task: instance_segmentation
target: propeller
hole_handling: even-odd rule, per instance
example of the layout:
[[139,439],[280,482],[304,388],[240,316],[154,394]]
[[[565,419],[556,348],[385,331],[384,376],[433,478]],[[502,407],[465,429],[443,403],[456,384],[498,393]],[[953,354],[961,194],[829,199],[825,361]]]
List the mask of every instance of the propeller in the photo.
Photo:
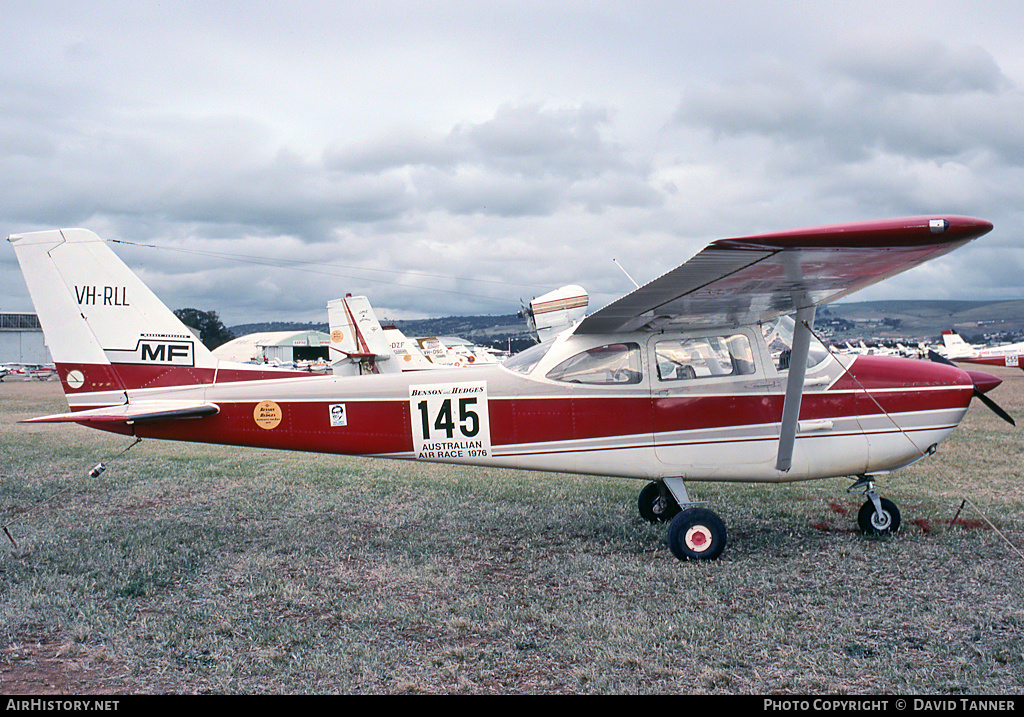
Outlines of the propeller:
[[[984,394],[999,385],[1001,380],[989,374],[983,372],[967,370],[966,372],[971,377],[974,387],[973,395],[977,398],[998,416],[1011,425],[1016,426],[1014,419],[992,399]],[[929,349],[927,358],[932,361],[945,364],[959,368],[950,360],[933,350]]]
[[521,298],[520,301],[521,305],[521,309],[517,316],[520,318],[526,320],[527,327],[529,331],[535,331],[536,329],[535,319],[532,307]]

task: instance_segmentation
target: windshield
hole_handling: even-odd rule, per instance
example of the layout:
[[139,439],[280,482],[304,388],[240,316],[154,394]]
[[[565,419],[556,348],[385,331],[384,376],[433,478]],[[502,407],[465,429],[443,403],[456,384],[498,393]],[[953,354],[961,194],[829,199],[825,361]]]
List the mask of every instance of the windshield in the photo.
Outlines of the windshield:
[[[775,320],[761,324],[764,339],[776,368],[780,371],[787,371],[790,365],[790,356],[792,347],[795,322],[792,316],[782,316]],[[811,368],[818,365],[829,356],[829,352],[816,338],[812,337],[809,348],[807,367]]]
[[546,374],[547,379],[559,381],[589,384],[636,384],[642,381],[639,344],[631,343],[618,343],[593,348],[582,352],[562,362]]
[[551,344],[537,344],[510,357],[503,362],[503,367],[510,370],[524,375],[529,374],[538,363],[546,354]]

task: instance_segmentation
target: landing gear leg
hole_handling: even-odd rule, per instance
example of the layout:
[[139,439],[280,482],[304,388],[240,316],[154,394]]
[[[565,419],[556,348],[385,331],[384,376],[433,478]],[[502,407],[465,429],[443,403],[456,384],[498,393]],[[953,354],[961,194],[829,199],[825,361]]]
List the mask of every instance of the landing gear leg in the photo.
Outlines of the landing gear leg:
[[858,513],[858,526],[863,534],[878,536],[894,534],[898,531],[901,523],[900,513],[896,505],[891,501],[880,497],[874,488],[874,484],[869,476],[860,476],[857,482],[849,488],[848,492],[861,492],[868,498]]
[[724,549],[727,541],[727,533],[724,523],[714,512],[696,505],[690,498],[681,478],[667,478],[661,483],[671,494],[678,511],[671,520],[667,533],[667,541],[674,556],[681,560],[713,560],[718,558]]

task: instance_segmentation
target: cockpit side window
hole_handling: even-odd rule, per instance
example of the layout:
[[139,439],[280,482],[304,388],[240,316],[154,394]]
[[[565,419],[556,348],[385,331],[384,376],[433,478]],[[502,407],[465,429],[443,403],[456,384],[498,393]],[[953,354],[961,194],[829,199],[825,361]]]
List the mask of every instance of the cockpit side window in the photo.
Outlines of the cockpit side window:
[[603,385],[626,384],[639,384],[642,380],[640,345],[633,343],[616,343],[593,348],[575,355],[557,365],[546,374],[546,379],[574,383]]
[[718,376],[750,375],[755,373],[755,366],[748,338],[743,333],[729,336],[719,336],[666,340],[657,342],[655,349],[659,378],[663,381],[673,381]]

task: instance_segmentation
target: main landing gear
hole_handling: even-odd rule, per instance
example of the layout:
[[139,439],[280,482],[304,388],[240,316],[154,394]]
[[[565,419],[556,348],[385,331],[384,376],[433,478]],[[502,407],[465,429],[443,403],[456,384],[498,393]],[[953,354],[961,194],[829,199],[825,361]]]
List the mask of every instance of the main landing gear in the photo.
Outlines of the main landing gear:
[[858,525],[862,533],[866,535],[879,536],[894,534],[899,530],[901,522],[900,512],[895,504],[891,501],[880,497],[874,488],[873,480],[868,476],[859,476],[857,482],[848,489],[848,493],[861,492],[868,498],[858,512]]
[[[723,521],[713,512],[692,501],[681,478],[666,478],[648,484],[639,494],[638,507],[641,517],[652,524],[668,522],[667,541],[672,554],[680,560],[714,560],[720,556],[727,542],[727,532]],[[900,529],[901,519],[899,510],[893,502],[878,495],[871,476],[860,476],[847,492],[861,492],[868,498],[858,512],[858,526],[865,535],[882,536],[896,533]]]
[[681,560],[714,560],[720,556],[727,542],[727,533],[724,523],[714,512],[697,506],[690,498],[681,478],[667,478],[649,484],[642,490],[638,499],[639,512],[644,519],[652,523],[669,522],[667,541],[674,556]]

